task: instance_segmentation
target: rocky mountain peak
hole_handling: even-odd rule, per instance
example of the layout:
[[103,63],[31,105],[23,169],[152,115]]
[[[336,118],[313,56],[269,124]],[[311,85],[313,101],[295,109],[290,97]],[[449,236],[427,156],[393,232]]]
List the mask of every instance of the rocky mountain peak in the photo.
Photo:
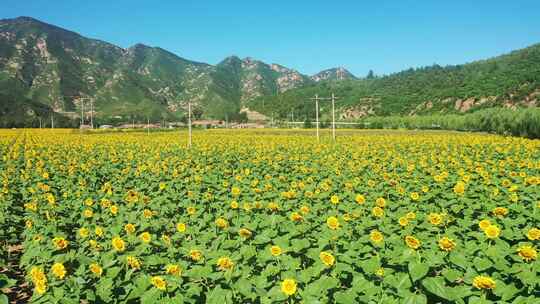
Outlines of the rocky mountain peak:
[[337,68],[333,68],[325,70],[324,70],[312,76],[311,77],[312,80],[316,82],[324,81],[329,80],[343,80],[356,79],[356,77],[346,69],[342,67],[335,67]]

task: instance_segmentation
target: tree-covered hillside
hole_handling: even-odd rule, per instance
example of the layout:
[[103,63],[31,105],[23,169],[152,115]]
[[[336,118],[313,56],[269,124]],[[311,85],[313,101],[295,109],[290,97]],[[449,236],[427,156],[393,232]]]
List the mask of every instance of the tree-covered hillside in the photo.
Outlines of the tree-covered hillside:
[[540,102],[540,45],[533,46],[491,59],[461,65],[441,67],[437,65],[415,69],[411,69],[387,76],[337,82],[326,82],[288,91],[275,96],[266,96],[252,100],[249,104],[251,108],[270,116],[285,118],[290,116],[294,110],[296,117],[313,117],[314,108],[312,99],[315,94],[328,98],[333,92],[340,98],[337,103],[341,118],[353,118],[377,115],[402,115],[440,113],[465,112],[488,107],[499,106],[513,107],[528,106],[538,106]]

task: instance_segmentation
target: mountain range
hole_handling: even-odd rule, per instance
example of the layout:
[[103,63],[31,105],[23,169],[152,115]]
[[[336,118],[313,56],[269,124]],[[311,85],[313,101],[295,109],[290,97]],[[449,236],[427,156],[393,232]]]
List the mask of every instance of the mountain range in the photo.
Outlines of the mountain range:
[[[355,119],[368,115],[416,115],[436,112],[441,113],[464,112],[487,107],[500,106],[511,107],[538,106],[540,97],[540,44],[494,58],[461,65],[441,67],[437,65],[408,70],[379,78],[371,73],[366,78],[357,78],[342,67],[325,70],[310,76],[278,64],[268,64],[252,58],[227,57],[216,65],[197,62],[182,58],[161,48],[137,44],[126,49],[103,41],[84,37],[74,32],[27,17],[0,20],[0,126],[28,126],[54,115],[60,124],[77,126],[82,109],[86,117],[92,109],[93,116],[102,123],[153,120],[177,120],[185,117],[187,105],[191,101],[196,118],[229,119],[245,119],[245,113],[286,119],[291,112],[304,120],[314,116],[311,98],[316,94],[327,97],[334,93],[339,97],[337,106],[340,119]],[[327,107],[323,105],[322,116],[328,115]]]
[[216,65],[196,62],[182,58],[161,48],[138,44],[125,49],[103,41],[84,37],[74,32],[51,25],[29,17],[0,20],[0,117],[5,120],[35,121],[36,117],[44,116],[53,111],[59,115],[74,118],[78,117],[82,106],[88,111],[91,105],[96,117],[124,119],[176,119],[185,115],[187,103],[192,102],[195,115],[216,119],[233,118],[243,109],[248,109],[247,102],[259,96],[272,95],[327,79],[354,79],[353,75],[343,68],[329,69],[311,77],[278,64],[268,64],[252,58],[241,59],[235,56],[228,57]]

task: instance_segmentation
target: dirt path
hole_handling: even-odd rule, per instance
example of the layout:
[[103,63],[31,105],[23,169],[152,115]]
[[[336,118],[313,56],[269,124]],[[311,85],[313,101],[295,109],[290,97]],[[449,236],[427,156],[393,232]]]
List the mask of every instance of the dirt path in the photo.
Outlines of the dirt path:
[[4,274],[10,279],[16,280],[15,285],[9,288],[2,289],[2,293],[6,294],[9,300],[9,303],[28,303],[32,293],[30,285],[26,282],[24,276],[24,271],[19,268],[18,262],[21,255],[23,249],[22,245],[18,245],[14,246],[8,246],[8,254],[9,258],[7,268],[0,269],[0,274]]
[[[24,211],[20,197],[17,193],[13,193],[13,202],[7,216],[8,220],[7,225],[11,227],[6,236],[7,243],[1,246],[6,249],[6,254],[2,257],[7,258],[6,267],[0,267],[0,275],[6,275],[11,280],[15,280],[15,284],[11,284],[10,288],[3,288],[0,293],[8,296],[9,303],[27,303],[32,295],[31,286],[25,280],[24,270],[19,267],[19,262],[23,251],[22,240],[21,236],[24,228],[23,215]],[[11,147],[14,147],[16,142],[21,141],[24,149],[24,145],[27,139],[25,131],[21,131],[13,140]],[[18,161],[22,164],[25,164],[24,154],[24,150],[20,152]]]

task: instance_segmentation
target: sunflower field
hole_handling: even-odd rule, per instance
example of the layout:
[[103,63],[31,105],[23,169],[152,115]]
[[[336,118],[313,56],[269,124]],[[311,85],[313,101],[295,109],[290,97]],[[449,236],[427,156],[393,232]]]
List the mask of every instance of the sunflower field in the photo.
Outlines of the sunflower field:
[[[98,134],[83,134],[69,130],[4,130],[0,132],[0,231],[1,243],[0,268],[10,267],[7,246],[23,245],[16,261],[32,303],[443,303],[540,303],[540,263],[538,257],[540,238],[540,141],[472,133],[389,131],[343,131],[335,144],[325,136],[319,144],[310,131],[196,131],[192,149],[186,147],[186,133],[105,132]],[[12,285],[15,279],[0,273],[0,288]],[[0,302],[7,302],[9,297],[0,294]]]

